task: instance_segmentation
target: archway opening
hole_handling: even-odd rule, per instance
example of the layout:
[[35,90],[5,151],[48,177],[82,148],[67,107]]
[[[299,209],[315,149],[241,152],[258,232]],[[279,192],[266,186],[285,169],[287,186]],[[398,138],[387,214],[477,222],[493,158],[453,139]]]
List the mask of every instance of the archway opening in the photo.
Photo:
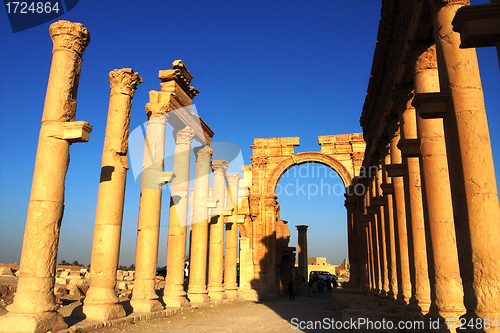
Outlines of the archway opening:
[[345,187],[343,181],[337,172],[332,167],[313,161],[308,161],[290,166],[281,176],[276,186],[276,192],[277,200],[280,205],[280,219],[288,222],[288,228],[290,232],[290,239],[289,246],[297,247],[298,238],[296,225],[308,225],[308,258],[318,257],[325,258],[330,265],[340,265],[347,256],[347,218],[344,200]]

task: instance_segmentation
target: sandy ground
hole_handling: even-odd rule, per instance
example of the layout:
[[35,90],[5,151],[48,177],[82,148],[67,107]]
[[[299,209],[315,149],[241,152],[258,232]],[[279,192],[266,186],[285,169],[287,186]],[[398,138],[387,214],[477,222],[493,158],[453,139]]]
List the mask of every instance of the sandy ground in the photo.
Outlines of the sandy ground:
[[198,309],[188,308],[181,313],[165,318],[96,330],[100,333],[115,332],[137,333],[150,332],[217,332],[222,333],[231,332],[324,332],[329,330],[337,333],[352,332],[347,330],[325,329],[321,330],[309,329],[298,329],[297,324],[307,325],[307,321],[323,321],[323,318],[341,320],[342,312],[334,310],[330,292],[314,293],[312,297],[296,297],[295,301],[285,298],[260,303],[248,301],[244,301],[228,304],[215,305]]

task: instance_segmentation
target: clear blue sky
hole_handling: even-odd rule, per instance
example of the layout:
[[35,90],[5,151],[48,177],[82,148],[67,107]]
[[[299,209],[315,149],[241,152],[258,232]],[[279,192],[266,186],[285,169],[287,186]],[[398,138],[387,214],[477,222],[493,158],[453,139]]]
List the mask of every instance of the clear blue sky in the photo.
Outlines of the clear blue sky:
[[[109,98],[108,73],[115,68],[132,67],[145,80],[138,88],[132,104],[131,131],[147,121],[143,106],[148,102],[148,90],[159,90],[158,70],[171,68],[172,60],[182,59],[194,77],[192,84],[201,92],[194,100],[198,113],[215,132],[214,142],[230,142],[240,147],[245,165],[250,163],[252,139],[293,136],[300,136],[301,144],[295,151],[319,151],[317,136],[360,132],[359,119],[367,90],[380,16],[381,1],[342,1],[326,0],[302,1],[149,1],[143,4],[136,1],[81,1],[73,10],[59,18],[84,24],[91,34],[91,41],[84,55],[78,96],[77,119],[89,122],[93,127],[89,142],[71,145],[71,161],[66,180],[66,206],[61,232],[58,260],[90,262],[90,257],[102,152]],[[0,155],[0,262],[19,262],[40,124],[51,61],[52,44],[48,31],[50,22],[22,32],[12,33],[5,10],[0,10]],[[296,225],[309,224],[309,255],[326,257],[331,263],[339,264],[347,254],[346,219],[343,194],[280,195],[281,219],[289,221],[292,238],[289,246],[296,246]],[[500,75],[495,49],[478,49],[498,179],[500,163]],[[139,200],[139,189],[129,171],[124,215],[120,264],[129,265],[134,262]],[[159,265],[165,264],[168,218],[168,191],[165,190],[160,239]],[[329,183],[332,188],[341,181],[331,174],[322,178],[289,178],[281,181]]]

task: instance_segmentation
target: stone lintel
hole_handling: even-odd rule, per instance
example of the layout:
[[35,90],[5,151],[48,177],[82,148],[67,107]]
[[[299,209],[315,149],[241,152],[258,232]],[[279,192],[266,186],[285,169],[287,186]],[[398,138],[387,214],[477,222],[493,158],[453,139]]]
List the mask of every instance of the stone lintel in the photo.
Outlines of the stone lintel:
[[[235,208],[231,207],[225,207],[224,209],[223,207],[223,212],[219,215],[224,216],[231,216],[233,213],[233,209]],[[231,221],[230,223],[232,223]]]
[[397,147],[401,150],[402,156],[407,157],[419,157],[421,153],[420,150],[420,139],[400,139],[397,145]]
[[461,37],[461,48],[470,48],[495,46],[500,40],[500,4],[483,4],[485,5],[466,6],[459,8],[452,22],[453,26],[453,30],[459,32]]
[[406,172],[404,164],[400,163],[398,164],[388,164],[385,166],[389,177],[400,177],[404,176]]
[[176,109],[170,112],[171,115],[168,119],[169,123],[176,129],[180,129],[184,127],[188,126],[193,130],[195,134],[194,139],[203,144],[210,144],[214,133],[206,123],[202,119],[202,118],[192,112],[187,108],[182,108]]
[[381,183],[382,192],[383,190],[383,195],[385,196],[389,194],[394,194],[394,187],[392,183],[383,183],[382,185]]
[[237,214],[239,215],[229,215],[226,219],[225,223],[229,223],[244,224],[246,215],[242,214]]
[[264,156],[268,157],[279,156],[295,156],[294,147],[300,145],[300,137],[283,137],[281,138],[255,138],[251,147],[253,151],[255,157],[259,157]]
[[412,102],[413,107],[417,110],[419,116],[424,119],[439,118],[443,118],[447,110],[447,105],[450,99],[449,93],[437,92],[432,92],[430,93],[417,93],[414,98]]
[[375,206],[383,206],[387,205],[387,197],[383,196],[377,196],[373,198],[372,199],[372,205]]

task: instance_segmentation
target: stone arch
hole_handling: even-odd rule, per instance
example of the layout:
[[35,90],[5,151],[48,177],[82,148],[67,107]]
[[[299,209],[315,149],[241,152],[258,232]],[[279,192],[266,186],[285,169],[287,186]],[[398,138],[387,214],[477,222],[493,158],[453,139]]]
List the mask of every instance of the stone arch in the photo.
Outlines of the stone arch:
[[292,156],[280,162],[271,175],[269,182],[269,187],[275,195],[278,182],[284,173],[293,166],[311,162],[316,162],[322,164],[331,168],[337,172],[341,178],[346,188],[352,183],[352,177],[346,167],[333,157],[326,155],[320,152],[306,152],[304,153],[299,153],[295,156]]

